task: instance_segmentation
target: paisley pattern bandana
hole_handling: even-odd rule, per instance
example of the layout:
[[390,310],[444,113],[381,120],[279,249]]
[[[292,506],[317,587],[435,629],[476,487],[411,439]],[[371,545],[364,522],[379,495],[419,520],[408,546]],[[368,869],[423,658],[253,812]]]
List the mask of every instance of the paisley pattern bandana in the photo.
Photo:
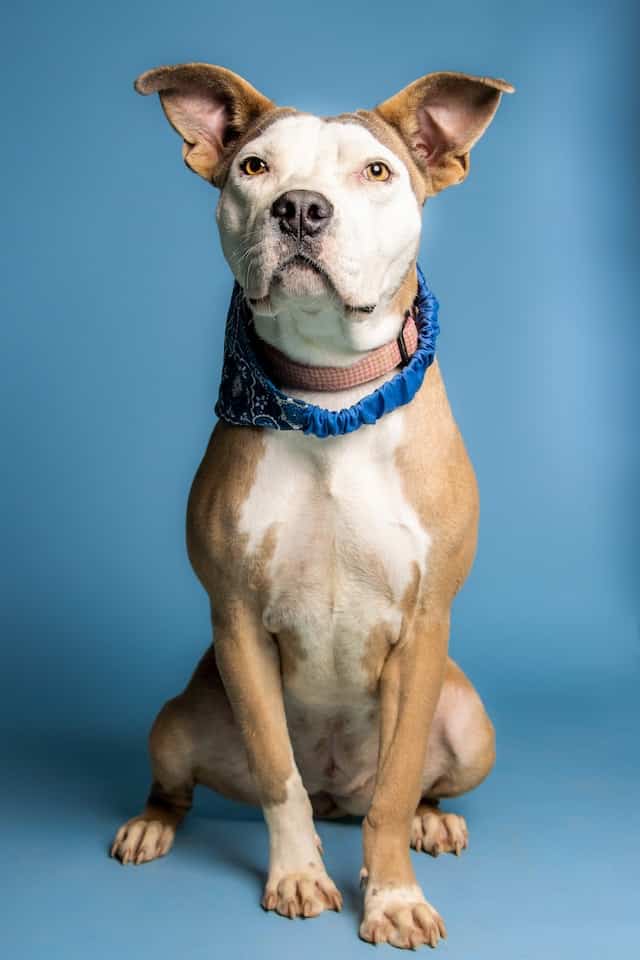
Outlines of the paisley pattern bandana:
[[253,340],[255,336],[251,311],[240,286],[235,282],[226,323],[222,376],[215,412],[219,418],[233,425],[260,427],[282,430],[298,430],[323,438],[350,433],[362,426],[373,424],[385,414],[411,401],[423,382],[426,371],[434,360],[436,339],[439,332],[437,299],[428,287],[421,268],[417,266],[418,290],[414,303],[414,317],[418,332],[418,348],[397,374],[353,405],[338,411],[329,410],[288,395],[273,383],[261,365]]

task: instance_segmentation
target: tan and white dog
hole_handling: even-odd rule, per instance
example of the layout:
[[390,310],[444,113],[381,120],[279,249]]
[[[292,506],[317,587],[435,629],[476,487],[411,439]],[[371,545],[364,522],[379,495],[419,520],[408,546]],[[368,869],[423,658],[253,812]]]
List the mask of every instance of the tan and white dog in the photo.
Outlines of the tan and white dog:
[[[465,793],[485,779],[494,762],[494,729],[472,684],[447,654],[450,607],[473,562],[479,504],[474,473],[450,409],[438,365],[434,362],[412,402],[347,435],[320,439],[303,433],[217,423],[191,490],[186,533],[191,564],[210,597],[215,644],[205,653],[185,691],[162,707],[149,737],[154,782],[145,810],[119,828],[110,852],[124,863],[143,863],[167,853],[199,783],[233,799],[262,806],[270,837],[269,870],[261,905],[291,918],[341,908],[341,896],[325,869],[313,816],[363,815],[364,940],[401,946],[434,945],[445,935],[444,923],[417,884],[408,849],[459,853],[468,843],[464,818],[440,810],[439,799]],[[416,293],[416,261],[424,200],[468,175],[470,150],[489,124],[509,83],[451,72],[426,75],[374,109],[324,119],[277,106],[238,76],[216,65],[190,64],[147,71],[135,83],[140,94],[159,93],[165,113],[183,139],[186,165],[221,189],[217,216],[224,253],[252,308],[257,335],[295,361],[317,366],[347,367],[397,336]],[[392,371],[377,380],[339,393],[289,392],[335,411],[351,405],[398,371]]]

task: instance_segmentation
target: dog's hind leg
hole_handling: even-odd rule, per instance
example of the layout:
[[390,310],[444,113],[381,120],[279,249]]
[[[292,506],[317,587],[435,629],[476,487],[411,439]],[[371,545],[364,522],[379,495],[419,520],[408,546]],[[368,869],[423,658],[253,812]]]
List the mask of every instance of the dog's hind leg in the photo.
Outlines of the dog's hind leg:
[[253,778],[248,767],[246,752],[217,668],[214,651],[212,646],[203,656],[184,692],[166,703],[155,720],[149,738],[149,748],[153,781],[147,804],[141,813],[124,823],[117,832],[110,853],[124,863],[144,863],[166,854],[172,846],[177,827],[190,809],[194,785],[202,784],[231,799],[250,804],[258,804],[259,800]]
[[414,815],[411,830],[411,846],[435,856],[448,852],[458,854],[468,846],[468,833],[465,819],[460,815],[441,810],[438,803],[441,798],[459,796],[481,783],[492,769],[495,758],[495,740],[493,726],[474,687],[455,662],[448,659],[444,682],[431,729],[424,770],[422,799]]
[[173,844],[176,830],[191,806],[194,782],[192,767],[192,751],[185,739],[178,720],[180,712],[180,697],[168,702],[160,712],[152,728],[149,740],[149,746],[153,780],[147,803],[143,811],[123,824],[116,833],[110,852],[111,856],[117,858],[124,864],[130,863],[139,864],[150,861],[167,853]]

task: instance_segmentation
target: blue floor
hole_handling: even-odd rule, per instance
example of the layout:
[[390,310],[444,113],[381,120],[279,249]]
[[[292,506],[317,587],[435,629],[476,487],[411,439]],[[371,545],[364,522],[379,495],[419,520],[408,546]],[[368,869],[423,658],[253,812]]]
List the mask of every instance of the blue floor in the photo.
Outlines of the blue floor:
[[[107,845],[117,824],[138,809],[147,789],[144,730],[132,737],[92,732],[65,734],[51,730],[13,736],[2,794],[3,858],[1,953],[12,960],[139,958],[283,957],[301,950],[305,958],[371,956],[373,948],[358,940],[360,836],[356,822],[319,823],[328,868],[345,898],[343,913],[292,922],[262,911],[258,904],[268,855],[265,827],[251,812],[229,804],[221,806],[203,790],[169,857],[151,864],[125,868],[107,857]],[[640,829],[638,758],[637,677],[590,682],[540,697],[524,691],[487,698],[498,729],[499,762],[491,778],[477,792],[449,804],[468,818],[471,846],[459,859],[412,854],[426,894],[446,920],[450,937],[437,951],[451,960],[526,960],[637,956],[640,927],[638,863]],[[391,957],[391,946],[376,949]]]

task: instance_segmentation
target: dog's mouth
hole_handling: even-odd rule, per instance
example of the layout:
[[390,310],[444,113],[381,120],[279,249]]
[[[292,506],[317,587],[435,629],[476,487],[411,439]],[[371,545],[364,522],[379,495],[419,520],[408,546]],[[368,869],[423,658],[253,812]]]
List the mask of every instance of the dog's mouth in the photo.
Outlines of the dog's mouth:
[[271,289],[279,290],[293,296],[309,297],[330,295],[336,293],[335,288],[327,270],[321,263],[312,256],[303,252],[298,252],[285,260],[274,272],[271,282]]
[[306,252],[298,251],[278,266],[272,276],[268,294],[261,298],[250,298],[249,302],[256,312],[272,313],[274,302],[282,298],[292,298],[308,300],[310,306],[312,301],[329,299],[339,302],[346,312],[355,316],[359,314],[366,315],[374,312],[376,304],[355,305],[346,303],[340,295],[326,267],[315,258]]
[[326,268],[316,259],[308,253],[299,250],[282,261],[272,273],[267,294],[262,297],[248,299],[255,312],[263,314],[273,314],[282,302],[291,299],[305,302],[306,307],[311,309],[323,301],[339,299],[333,283]]

